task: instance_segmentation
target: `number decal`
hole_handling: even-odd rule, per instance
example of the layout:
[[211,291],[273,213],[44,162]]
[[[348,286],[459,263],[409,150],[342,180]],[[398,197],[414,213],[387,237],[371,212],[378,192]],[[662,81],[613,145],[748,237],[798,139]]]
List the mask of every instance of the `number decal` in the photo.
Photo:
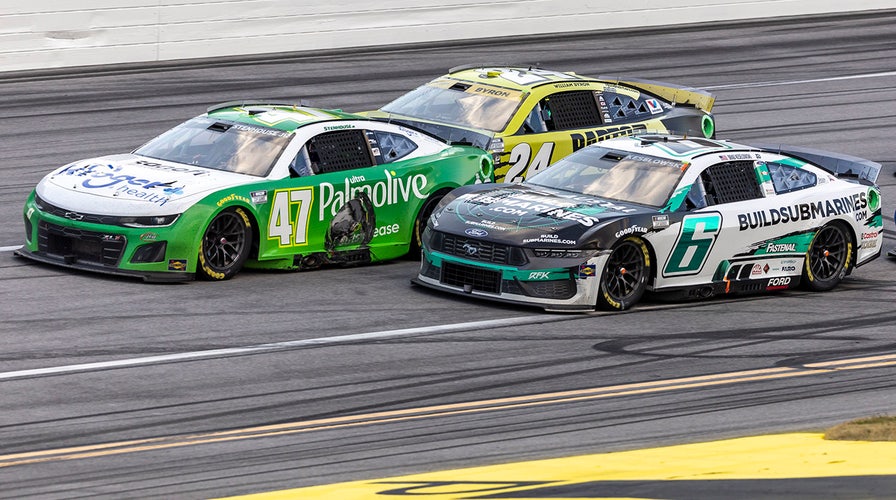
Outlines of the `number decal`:
[[552,142],[547,142],[542,145],[532,161],[530,166],[529,162],[532,155],[532,149],[530,144],[524,142],[514,146],[510,153],[510,161],[511,165],[504,179],[504,182],[520,182],[525,178],[534,174],[549,166],[555,144]]
[[313,189],[309,187],[289,190],[281,190],[275,191],[271,206],[271,213],[268,225],[268,239],[278,238],[279,247],[307,245],[307,241],[309,222],[309,215],[313,200]]
[[676,276],[696,274],[702,269],[721,230],[722,224],[722,217],[720,213],[710,213],[706,214],[697,214],[685,216],[681,224],[681,229],[664,270],[664,276]]

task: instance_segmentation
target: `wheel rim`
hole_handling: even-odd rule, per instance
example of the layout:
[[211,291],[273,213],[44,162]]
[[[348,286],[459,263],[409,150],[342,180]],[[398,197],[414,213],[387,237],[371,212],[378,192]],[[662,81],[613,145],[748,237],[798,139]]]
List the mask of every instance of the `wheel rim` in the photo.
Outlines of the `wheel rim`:
[[645,272],[643,250],[633,243],[626,242],[616,249],[610,256],[606,266],[605,283],[606,291],[614,300],[621,301],[637,291],[639,287]]
[[846,237],[843,232],[833,225],[821,229],[816,236],[809,253],[809,265],[811,273],[819,280],[827,280],[836,277],[844,266],[847,253]]
[[238,261],[246,241],[245,227],[238,214],[231,212],[225,212],[216,217],[212,222],[206,232],[203,242],[203,251],[207,264],[217,270],[227,269]]

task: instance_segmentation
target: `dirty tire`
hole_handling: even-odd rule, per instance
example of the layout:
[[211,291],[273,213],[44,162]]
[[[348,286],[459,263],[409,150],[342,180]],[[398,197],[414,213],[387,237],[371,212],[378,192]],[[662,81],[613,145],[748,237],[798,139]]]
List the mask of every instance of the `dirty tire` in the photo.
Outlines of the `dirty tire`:
[[209,224],[203,236],[200,246],[197,276],[203,279],[217,281],[230,279],[240,271],[249,255],[251,244],[252,228],[250,220],[243,208],[235,208],[225,210],[215,216]]
[[837,286],[850,269],[853,247],[851,239],[841,224],[832,223],[824,226],[817,232],[812,241],[806,254],[803,272],[803,281],[808,289],[814,291],[825,291],[830,290]]
[[619,311],[627,309],[639,301],[644,294],[649,276],[649,251],[641,238],[631,237],[622,240],[614,246],[601,274],[597,303],[597,309]]

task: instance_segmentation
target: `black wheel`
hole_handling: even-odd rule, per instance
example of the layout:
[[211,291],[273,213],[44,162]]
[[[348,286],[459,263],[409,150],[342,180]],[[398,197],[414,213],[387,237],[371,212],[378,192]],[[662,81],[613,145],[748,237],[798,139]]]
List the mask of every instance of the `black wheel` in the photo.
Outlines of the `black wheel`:
[[826,291],[835,287],[847,273],[851,264],[853,244],[846,231],[842,225],[834,223],[822,227],[816,234],[812,241],[806,254],[803,275],[803,280],[808,289],[815,291]]
[[623,240],[614,246],[604,268],[601,273],[597,305],[599,309],[620,311],[629,308],[640,300],[645,291],[649,274],[649,251],[641,238],[631,237]]
[[215,216],[205,231],[201,243],[197,273],[200,278],[211,280],[226,280],[231,278],[239,272],[248,257],[251,246],[251,238],[252,232],[250,219],[242,208],[227,209]]

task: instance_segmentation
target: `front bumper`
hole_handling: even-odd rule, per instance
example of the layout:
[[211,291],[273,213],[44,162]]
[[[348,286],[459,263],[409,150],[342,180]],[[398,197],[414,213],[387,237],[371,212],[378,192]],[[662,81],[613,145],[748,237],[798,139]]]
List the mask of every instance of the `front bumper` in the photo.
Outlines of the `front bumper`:
[[55,213],[55,206],[45,211],[38,207],[32,193],[25,205],[24,218],[26,237],[23,247],[15,251],[15,255],[43,263],[67,268],[120,276],[138,277],[146,281],[168,282],[193,280],[195,276],[195,243],[176,243],[178,231],[173,225],[162,227],[127,227],[70,219]]
[[439,252],[431,252],[424,248],[419,275],[411,281],[416,284],[461,295],[479,297],[499,302],[540,307],[547,311],[564,312],[585,312],[595,310],[599,278],[596,272],[600,258],[595,258],[576,267],[533,270],[491,264],[457,257]]

